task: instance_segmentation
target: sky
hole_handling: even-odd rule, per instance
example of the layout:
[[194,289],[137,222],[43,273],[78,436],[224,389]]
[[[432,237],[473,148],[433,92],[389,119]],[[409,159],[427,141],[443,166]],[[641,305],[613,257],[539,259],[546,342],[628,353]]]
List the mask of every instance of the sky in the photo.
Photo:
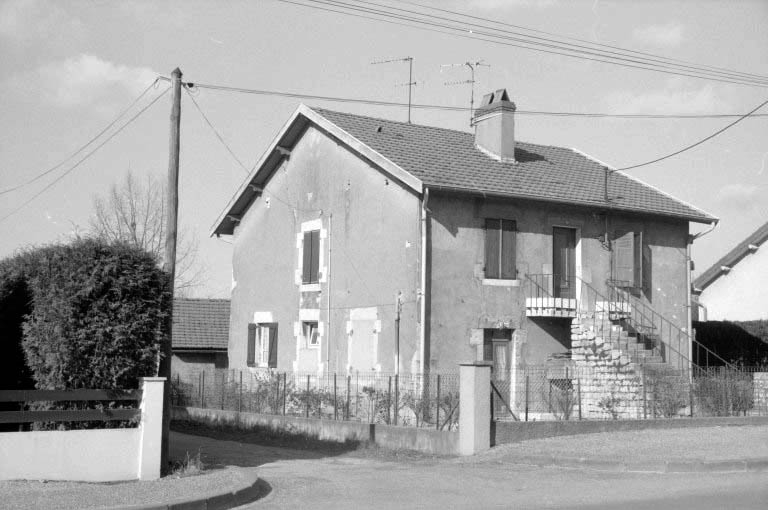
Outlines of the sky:
[[[59,2],[0,0],[0,112],[0,191],[22,184],[62,161],[98,133],[160,75],[167,76],[179,66],[185,81],[253,89],[398,102],[407,101],[408,66],[401,62],[378,64],[372,62],[409,56],[414,57],[414,102],[469,107],[470,85],[457,83],[470,78],[467,67],[446,65],[483,61],[476,73],[475,97],[504,86],[520,110],[669,114],[745,113],[768,98],[768,87],[748,86],[608,65],[332,13],[273,0],[239,1],[77,1]],[[768,76],[768,0],[690,1],[452,0],[421,3],[566,36],[687,61]],[[88,232],[94,197],[106,193],[130,171],[139,178],[167,179],[170,94],[166,94],[67,175],[67,164],[26,186],[0,196],[0,259],[27,247],[62,241]],[[768,219],[768,117],[748,118],[712,140],[678,156],[630,171],[634,176],[720,218],[718,228],[693,243],[693,257],[699,274]],[[197,297],[228,297],[231,289],[231,239],[209,237],[211,227],[247,174],[218,140],[185,93],[182,98],[179,227],[198,244],[198,265],[205,278],[190,294]],[[522,141],[576,148],[619,169],[674,152],[709,135],[735,119],[625,119],[517,115],[515,136]],[[253,166],[299,103],[299,99],[199,89],[194,98],[228,146],[248,170]],[[470,131],[468,112],[413,110],[412,122]],[[404,121],[407,109],[309,100],[308,105]],[[123,119],[130,118],[168,87],[161,81]],[[692,224],[692,233],[707,226]],[[18,209],[48,185],[47,190]],[[410,8],[390,0],[392,6]]]

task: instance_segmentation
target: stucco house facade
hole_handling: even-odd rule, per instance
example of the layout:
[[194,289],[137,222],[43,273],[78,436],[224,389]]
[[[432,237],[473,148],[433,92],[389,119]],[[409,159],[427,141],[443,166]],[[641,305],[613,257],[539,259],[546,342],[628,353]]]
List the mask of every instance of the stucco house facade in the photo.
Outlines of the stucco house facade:
[[585,363],[592,358],[596,334],[626,340],[641,332],[640,316],[662,317],[675,332],[677,348],[658,335],[646,346],[633,345],[616,355],[617,347],[607,354],[626,364],[637,363],[640,355],[659,362],[686,362],[688,351],[690,273],[688,259],[690,222],[712,224],[716,218],[573,149],[518,142],[515,138],[515,107],[503,89],[487,95],[474,116],[474,133],[431,127],[299,106],[215,223],[212,235],[233,237],[233,273],[229,343],[229,366],[319,373],[352,372],[416,373],[456,370],[458,364],[483,360],[492,363],[497,377],[507,377],[521,366],[541,364],[562,357]]
[[694,295],[697,305],[697,319],[701,321],[743,321],[768,319],[768,249],[764,246],[768,238],[768,221],[737,245],[694,280]]

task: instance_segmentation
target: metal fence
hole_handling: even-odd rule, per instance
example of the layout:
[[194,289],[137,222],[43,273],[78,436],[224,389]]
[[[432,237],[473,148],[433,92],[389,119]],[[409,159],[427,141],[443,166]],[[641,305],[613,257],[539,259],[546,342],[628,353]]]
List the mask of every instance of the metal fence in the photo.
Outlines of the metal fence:
[[175,374],[172,379],[172,400],[174,405],[190,406],[266,414],[337,420],[345,420],[444,430],[457,430],[459,413],[459,373],[402,374],[374,373],[331,373],[319,375],[315,373],[216,369],[191,372],[184,375]]
[[564,365],[556,366],[529,366],[513,371],[513,377],[506,380],[495,380],[491,403],[495,419],[529,421],[562,420],[651,419],[690,417],[727,416],[768,416],[768,368],[750,367],[735,369],[721,367],[698,371],[693,378],[660,364],[656,366],[646,365],[640,370],[629,370],[618,367],[611,369]]

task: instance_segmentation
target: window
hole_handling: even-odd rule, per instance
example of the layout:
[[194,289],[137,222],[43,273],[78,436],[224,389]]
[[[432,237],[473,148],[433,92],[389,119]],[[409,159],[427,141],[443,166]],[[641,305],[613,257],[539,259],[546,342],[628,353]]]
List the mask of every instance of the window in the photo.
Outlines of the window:
[[313,284],[318,283],[320,247],[320,230],[304,231],[303,242],[302,284]]
[[247,366],[259,366],[273,368],[277,368],[277,324],[248,324],[248,331],[247,354]]
[[319,339],[318,322],[308,322],[304,321],[306,322],[302,322],[302,337],[304,341],[304,345],[307,347],[319,347]]
[[514,221],[501,219],[485,219],[486,236],[485,245],[485,279],[516,279],[516,242],[515,235],[516,225]]
[[614,238],[612,245],[612,278],[615,284],[622,287],[627,287],[642,288],[644,279],[644,258],[647,250],[644,249],[642,232],[616,232]]

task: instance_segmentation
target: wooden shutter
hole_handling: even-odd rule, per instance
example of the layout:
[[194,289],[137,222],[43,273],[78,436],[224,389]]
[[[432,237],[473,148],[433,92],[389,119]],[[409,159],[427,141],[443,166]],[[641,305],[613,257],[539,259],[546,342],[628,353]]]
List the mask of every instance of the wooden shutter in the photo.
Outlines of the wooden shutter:
[[247,349],[247,366],[255,366],[255,345],[257,328],[256,324],[250,323],[252,324],[248,324]]
[[317,283],[319,274],[319,235],[320,233],[318,229],[314,231],[310,232],[311,244],[311,254],[310,263],[311,267],[310,272],[310,283]]
[[642,261],[643,268],[642,275],[642,287],[645,292],[650,293],[652,289],[652,253],[650,247],[646,244],[644,244],[642,250],[643,254]]
[[277,324],[272,324],[269,328],[269,340],[268,363],[268,368],[277,368]]
[[501,221],[497,219],[486,219],[485,227],[486,231],[485,236],[485,278],[500,278],[500,240]]
[[515,222],[510,220],[501,220],[501,279],[515,279],[516,275],[516,235],[515,231],[516,227]]
[[306,284],[311,283],[311,271],[312,249],[312,232],[305,232],[303,238],[303,243],[302,247],[303,251],[302,258],[302,283]]
[[634,245],[633,248],[633,260],[634,264],[633,271],[633,286],[637,288],[642,288],[643,284],[643,237],[642,232],[635,232],[633,240]]
[[628,232],[616,237],[613,243],[613,280],[620,286],[632,286],[634,281],[634,256],[635,252],[634,245],[634,232]]

